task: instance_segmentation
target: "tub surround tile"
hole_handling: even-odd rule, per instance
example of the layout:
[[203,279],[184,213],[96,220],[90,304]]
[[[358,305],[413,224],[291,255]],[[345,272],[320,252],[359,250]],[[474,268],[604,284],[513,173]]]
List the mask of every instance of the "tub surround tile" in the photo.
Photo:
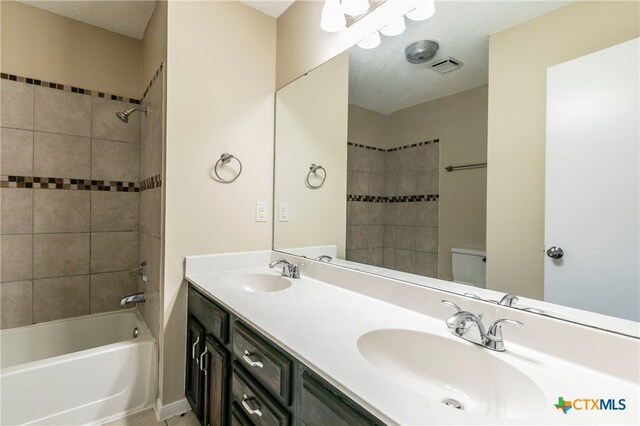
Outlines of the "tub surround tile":
[[415,251],[411,250],[406,250],[396,249],[396,265],[395,269],[404,272],[415,273]]
[[384,203],[365,203],[368,204],[368,223],[371,225],[384,225]]
[[347,250],[347,260],[349,260],[355,262],[366,264],[368,264],[369,254],[369,250],[365,248],[366,249],[357,249]]
[[119,192],[111,192],[91,191],[91,230],[95,232],[100,231],[133,231],[138,230],[139,210],[139,193]]
[[396,249],[394,248],[389,248],[385,247],[384,250],[383,266],[386,268],[391,269],[396,269]]
[[140,180],[144,180],[151,177],[161,174],[162,170],[163,138],[162,126],[156,126],[146,138],[141,142],[140,161]]
[[161,223],[162,197],[161,188],[155,188],[140,193],[140,230],[155,237],[160,238],[161,236]]
[[139,231],[139,258],[140,262],[147,262],[147,268],[148,280],[151,285],[157,289],[160,288],[162,244],[160,239]]
[[160,321],[160,295],[158,290],[149,283],[145,283],[145,302],[143,303],[145,306],[145,312],[146,316],[144,318],[153,336],[158,339],[159,335]]
[[369,237],[368,232],[368,225],[359,225],[357,226],[352,226],[351,228],[350,249],[364,249],[368,248]]
[[34,191],[34,233],[80,232],[90,232],[90,205],[91,195],[89,191],[65,191],[47,190],[39,189]]
[[90,310],[92,314],[96,313],[112,311],[132,307],[130,306],[122,307],[120,304],[121,296],[128,295],[137,292],[137,284],[138,278],[132,278],[127,271],[93,274],[90,277],[91,286],[90,297]]
[[56,278],[38,279],[34,280],[33,285],[33,319],[34,323],[38,323],[79,316],[90,314],[90,279],[89,275],[82,275],[80,276],[68,276]]
[[161,125],[164,112],[163,113],[164,91],[164,73],[161,72],[156,80],[150,88],[143,100],[143,104],[149,108],[149,112],[147,115],[141,116],[141,134],[144,139],[155,127]]
[[92,139],[92,146],[91,167],[92,179],[138,182],[139,178],[139,160],[140,148],[138,144],[97,139]]
[[0,82],[0,126],[21,129],[33,130],[33,105],[34,91],[32,86],[3,79]]
[[416,231],[415,236],[416,241],[415,250],[422,252],[437,253],[438,249],[438,227],[415,227]]
[[384,243],[384,225],[368,225],[367,228],[368,240],[367,247],[371,249],[372,248],[382,248]]
[[138,266],[138,232],[133,231],[131,232],[99,232],[91,234],[91,273],[108,272],[129,270]]
[[91,163],[91,147],[90,138],[85,137],[65,135],[49,133],[35,132],[34,137],[34,176],[56,177],[86,179],[91,179],[90,167]]
[[133,143],[138,144],[140,139],[140,117],[145,114],[139,110],[130,115],[128,123],[125,123],[118,119],[115,114],[124,111],[139,105],[124,102],[120,102],[105,98],[91,97],[91,130],[93,138]]
[[396,241],[395,248],[399,249],[408,250],[415,250],[416,244],[416,228],[413,226],[396,226]]
[[351,202],[351,225],[364,225],[368,224],[368,203],[362,202]]
[[59,234],[34,234],[33,239],[33,258],[34,278],[63,277],[67,276],[88,274],[90,270],[90,233],[61,233]]
[[2,234],[30,234],[33,230],[33,189],[28,189],[0,188],[0,225]]
[[5,329],[23,326],[32,324],[32,281],[20,281],[0,283],[0,328]]
[[438,272],[438,257],[437,253],[431,253],[415,252],[415,273],[421,275],[429,277],[437,278]]
[[80,94],[73,93],[41,87],[34,87],[34,129],[38,131],[80,136],[91,136],[91,97]]
[[0,278],[0,282],[19,281],[31,280],[33,276],[32,270],[33,248],[33,236],[29,234],[21,235],[4,235],[0,236],[1,263]]
[[33,175],[33,131],[7,128],[2,128],[0,131],[0,168],[3,175]]

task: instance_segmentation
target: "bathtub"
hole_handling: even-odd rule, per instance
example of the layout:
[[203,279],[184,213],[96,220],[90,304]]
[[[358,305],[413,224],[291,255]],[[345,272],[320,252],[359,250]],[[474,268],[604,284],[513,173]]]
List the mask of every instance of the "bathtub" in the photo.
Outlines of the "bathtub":
[[[0,424],[4,426],[29,424],[48,425],[70,425],[97,424],[151,407],[155,399],[157,358],[156,353],[156,342],[136,308],[127,310],[56,321],[0,331]],[[137,337],[132,337],[137,329]]]

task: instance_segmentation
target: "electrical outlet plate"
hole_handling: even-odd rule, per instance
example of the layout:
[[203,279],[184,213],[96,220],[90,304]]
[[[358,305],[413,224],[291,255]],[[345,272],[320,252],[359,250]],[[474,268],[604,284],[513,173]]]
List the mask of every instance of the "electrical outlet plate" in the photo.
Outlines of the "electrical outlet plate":
[[279,203],[278,208],[278,221],[281,222],[288,222],[289,220],[289,203]]
[[268,206],[266,202],[257,202],[256,205],[256,222],[267,222],[268,220]]

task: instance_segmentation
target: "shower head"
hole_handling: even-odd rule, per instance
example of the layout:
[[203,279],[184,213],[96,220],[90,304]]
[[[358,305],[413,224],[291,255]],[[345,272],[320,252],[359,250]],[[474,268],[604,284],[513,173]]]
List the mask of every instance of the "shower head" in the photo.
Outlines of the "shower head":
[[123,112],[116,112],[115,115],[116,115],[118,119],[125,123],[128,123],[129,115],[136,111],[143,111],[146,115],[148,112],[148,107],[134,107],[132,108],[127,110]]

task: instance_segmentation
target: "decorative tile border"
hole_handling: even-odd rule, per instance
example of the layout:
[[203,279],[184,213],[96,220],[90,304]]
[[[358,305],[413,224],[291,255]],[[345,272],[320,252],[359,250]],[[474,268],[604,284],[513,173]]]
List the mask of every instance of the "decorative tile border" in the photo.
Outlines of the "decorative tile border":
[[147,178],[140,182],[140,191],[144,191],[152,189],[161,187],[162,185],[162,176],[163,175],[160,174]]
[[66,178],[44,177],[2,175],[0,178],[0,188],[22,188],[45,189],[74,190],[98,191],[117,192],[140,192],[140,183],[134,182],[116,181]]
[[385,152],[390,152],[397,151],[405,149],[414,148],[420,146],[426,145],[435,144],[439,143],[439,139],[433,139],[435,140],[430,140],[403,146],[386,149],[360,144],[353,143],[351,142],[347,142],[347,145],[365,149],[378,151]]
[[347,194],[347,201],[365,202],[382,203],[401,203],[412,202],[435,201],[439,201],[439,194],[414,195],[398,196],[387,197],[385,196],[379,196],[359,195]]
[[157,79],[159,77],[165,66],[165,62],[162,62],[149,83],[146,88],[143,94],[142,99],[143,100],[145,99],[149,91],[150,90]]
[[48,82],[34,78],[18,76],[6,73],[0,73],[0,78],[6,80],[29,84],[54,89],[91,96],[110,99],[116,101],[128,102],[135,104],[139,104],[142,102],[138,99],[125,97],[77,87],[69,85],[65,85],[52,82]]

